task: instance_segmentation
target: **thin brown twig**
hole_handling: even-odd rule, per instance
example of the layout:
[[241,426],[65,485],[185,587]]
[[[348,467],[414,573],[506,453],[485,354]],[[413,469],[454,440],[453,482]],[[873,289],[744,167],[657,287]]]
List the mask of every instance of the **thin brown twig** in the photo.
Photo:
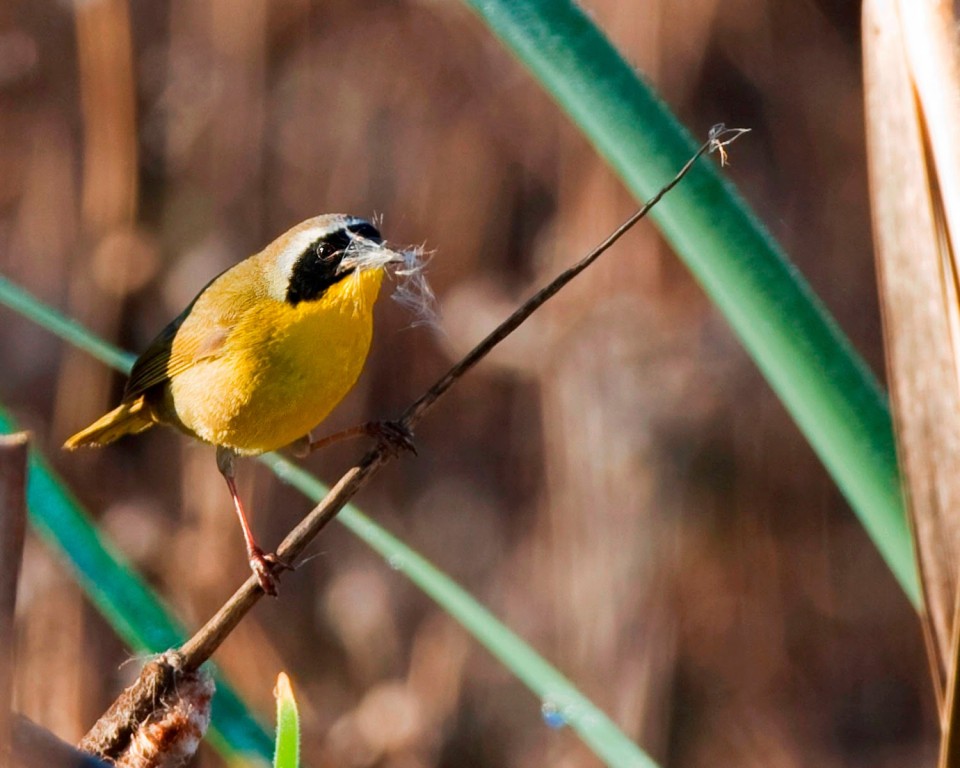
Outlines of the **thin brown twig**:
[[[726,147],[750,129],[728,129],[721,124],[712,128],[707,139],[668,183],[603,241],[578,262],[564,271],[522,305],[413,403],[406,410],[399,421],[400,426],[412,431],[433,405],[455,382],[471,369],[548,300],[595,261],[639,221],[672,189],[678,184],[702,155],[715,151],[719,152],[722,164],[726,163]],[[388,445],[380,444],[366,454],[358,464],[347,471],[327,494],[285,538],[277,550],[278,559],[293,563],[306,547],[381,466],[394,455]],[[208,659],[263,594],[255,577],[251,576],[200,630],[179,649],[185,670],[196,669]]]
[[[728,129],[719,124],[711,130],[708,139],[691,157],[669,183],[580,261],[562,273],[520,307],[405,410],[398,425],[411,432],[433,405],[454,383],[472,368],[541,306],[605,252],[655,206],[665,194],[678,184],[703,154],[718,151],[723,165],[726,160],[725,147],[745,133],[747,129]],[[312,540],[383,464],[396,455],[396,449],[383,442],[366,454],[360,462],[346,472],[328,493],[284,539],[275,554],[283,561],[294,562]],[[251,575],[206,624],[174,653],[182,674],[197,670],[212,654],[264,594],[256,577]],[[145,704],[129,692],[108,711],[111,720],[124,718],[127,711],[140,710]],[[115,745],[108,737],[98,746],[100,750],[125,749],[122,733],[127,729],[118,728]],[[112,732],[112,722],[98,723],[93,730],[100,734]],[[133,690],[149,691],[151,698],[159,693],[148,685],[134,685]]]
[[725,147],[749,129],[728,129],[721,124],[711,129],[709,138],[668,183],[603,241],[578,262],[564,271],[522,305],[493,331],[406,410],[400,421],[402,425],[412,430],[437,400],[461,377],[472,368],[498,344],[514,331],[532,314],[595,261],[639,221],[671,190],[677,185],[701,156],[708,152],[719,151],[723,165],[727,162]]

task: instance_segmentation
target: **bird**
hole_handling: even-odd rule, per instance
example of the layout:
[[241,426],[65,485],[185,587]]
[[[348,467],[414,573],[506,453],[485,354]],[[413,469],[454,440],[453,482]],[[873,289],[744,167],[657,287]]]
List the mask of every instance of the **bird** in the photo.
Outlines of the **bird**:
[[157,425],[168,425],[202,442],[216,446],[216,465],[226,482],[243,532],[249,564],[265,594],[276,595],[279,572],[291,567],[273,554],[265,554],[255,539],[235,482],[237,457],[254,456],[289,446],[308,452],[344,436],[370,433],[396,449],[413,449],[410,432],[395,422],[374,422],[313,442],[310,431],[324,420],[355,384],[368,356],[373,330],[373,311],[387,267],[403,262],[403,255],[386,246],[377,228],[366,219],[342,214],[327,214],[310,218],[288,230],[256,254],[232,266],[208,283],[179,315],[162,330],[135,362],[118,406],[64,442],[65,449],[106,445],[125,435],[137,434]]

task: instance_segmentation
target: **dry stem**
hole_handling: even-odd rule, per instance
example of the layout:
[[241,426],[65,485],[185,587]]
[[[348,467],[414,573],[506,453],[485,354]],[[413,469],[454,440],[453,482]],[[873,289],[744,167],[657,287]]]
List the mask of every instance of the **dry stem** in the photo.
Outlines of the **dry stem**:
[[6,768],[10,765],[11,721],[15,639],[15,605],[26,524],[26,511],[25,496],[28,438],[26,433],[0,436],[0,768]]

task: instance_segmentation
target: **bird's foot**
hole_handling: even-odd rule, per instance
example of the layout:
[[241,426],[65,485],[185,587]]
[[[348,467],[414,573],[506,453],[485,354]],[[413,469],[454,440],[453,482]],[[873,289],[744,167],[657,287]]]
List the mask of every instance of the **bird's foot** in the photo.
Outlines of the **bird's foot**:
[[274,553],[265,553],[258,547],[253,547],[249,553],[249,563],[252,571],[257,578],[260,586],[265,594],[276,597],[278,593],[278,586],[280,574],[286,570],[296,570],[293,566],[277,557]]
[[379,442],[391,456],[396,457],[405,451],[409,451],[417,455],[413,432],[400,421],[385,420],[383,421],[371,422],[365,425],[365,431]]

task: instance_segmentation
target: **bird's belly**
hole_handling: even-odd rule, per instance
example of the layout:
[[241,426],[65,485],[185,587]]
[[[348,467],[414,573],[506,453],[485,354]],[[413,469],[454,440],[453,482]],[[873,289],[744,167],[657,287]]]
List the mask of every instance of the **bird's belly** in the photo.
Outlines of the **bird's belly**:
[[[248,336],[237,347],[246,351],[232,353],[229,347],[221,357],[201,362],[174,378],[169,389],[172,406],[181,425],[202,440],[250,455],[278,449],[305,435],[325,418],[355,384],[368,354],[372,332],[372,321],[369,313],[327,312],[316,311],[281,328],[271,327],[265,332],[254,326],[242,332]],[[263,339],[252,339],[259,332]]]

